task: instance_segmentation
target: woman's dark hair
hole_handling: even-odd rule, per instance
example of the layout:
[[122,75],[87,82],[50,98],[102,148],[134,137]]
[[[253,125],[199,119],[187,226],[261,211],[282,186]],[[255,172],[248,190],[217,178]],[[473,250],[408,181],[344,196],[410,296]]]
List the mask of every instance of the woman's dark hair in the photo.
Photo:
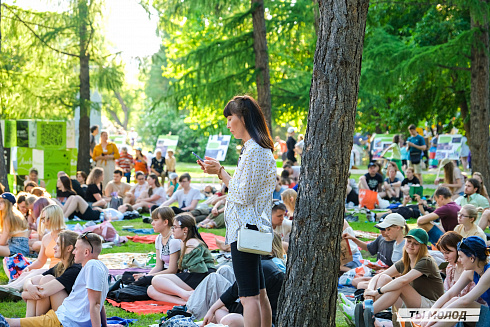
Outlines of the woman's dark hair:
[[182,266],[182,261],[187,249],[187,241],[192,238],[196,238],[207,248],[208,246],[202,238],[196,226],[196,220],[191,214],[187,213],[182,213],[174,216],[174,221],[178,221],[179,227],[183,228],[187,227],[188,229],[187,235],[183,241],[183,249],[180,256],[178,263],[179,270]]
[[19,192],[17,196],[16,203],[19,204],[26,201],[27,197],[27,196],[31,195],[25,192]]
[[449,188],[440,186],[442,187],[438,187],[434,194],[435,197],[442,195],[445,199],[451,198],[452,194]]
[[473,186],[474,188],[478,188],[477,189],[476,193],[480,194],[481,185],[480,183],[477,179],[473,178],[469,178],[468,180],[467,178],[467,182],[470,182]]
[[144,173],[140,171],[137,171],[135,174],[135,176],[136,180],[140,175],[143,175],[145,178],[146,181],[146,177]]
[[461,240],[463,238],[459,233],[452,231],[448,231],[440,237],[439,241],[437,242],[436,246],[439,251],[443,250],[448,251],[452,251],[448,248],[450,247],[456,250],[456,261],[458,260],[459,256],[457,250],[457,245]]
[[60,176],[60,180],[62,184],[66,191],[72,194],[72,195],[76,195],[77,194],[74,190],[72,186],[72,183],[70,178],[66,176]]
[[25,192],[27,188],[30,187],[37,187],[37,184],[33,181],[28,181],[24,186],[24,190]]
[[255,99],[247,95],[242,96],[236,96],[231,100],[228,103],[225,107],[223,113],[225,117],[235,115],[244,120],[245,127],[251,138],[262,147],[272,150],[273,152],[274,144],[269,130],[263,113]]
[[400,136],[399,134],[395,134],[393,137],[393,141],[391,142],[398,144],[400,141]]
[[[161,185],[160,183],[157,175],[153,173],[152,173],[148,175],[148,177],[153,179],[155,181],[155,185],[156,187],[160,187]],[[148,195],[151,197],[153,194],[153,190],[154,189],[150,188],[148,190]]]

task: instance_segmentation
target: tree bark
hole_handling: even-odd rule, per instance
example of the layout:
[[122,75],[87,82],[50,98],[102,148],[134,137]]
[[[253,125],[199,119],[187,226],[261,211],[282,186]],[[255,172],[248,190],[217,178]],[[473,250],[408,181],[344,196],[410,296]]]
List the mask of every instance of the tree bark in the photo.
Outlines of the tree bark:
[[80,54],[79,58],[80,62],[80,109],[79,132],[77,170],[84,171],[89,174],[90,170],[90,110],[90,85],[89,64],[90,56],[88,50],[89,36],[87,32],[88,11],[87,0],[79,0],[78,4],[79,16],[79,35],[80,39],[79,44],[80,50]]
[[[490,159],[489,150],[490,146],[489,137],[490,111],[489,90],[490,75],[489,72],[489,34],[488,30],[489,26],[487,13],[477,6],[473,6],[470,12],[472,29],[477,29],[471,51],[471,98],[470,103],[471,111],[470,115],[471,129],[471,140],[470,144],[472,169],[473,173],[477,171],[481,172],[486,183],[486,188],[490,187]],[[489,0],[480,0],[480,4],[487,4]]]
[[269,130],[272,135],[271,120],[271,102],[270,79],[268,56],[268,50],[266,34],[265,12],[263,0],[251,0],[253,27],[254,46],[255,58],[255,65],[258,102],[265,116]]
[[333,0],[319,2],[320,23],[310,95],[310,106],[299,186],[300,190],[290,240],[286,277],[279,301],[278,326],[335,326],[335,319],[340,246],[350,154],[352,146],[359,86],[364,36],[369,0]]
[[123,98],[122,97],[119,92],[114,91],[114,94],[121,106],[124,115],[124,119],[123,122],[121,122],[114,111],[109,109],[108,110],[112,117],[115,118],[117,123],[126,130],[127,130],[129,119],[130,110],[129,109],[125,103]]
[[0,164],[0,183],[5,187],[5,191],[8,192],[10,191],[8,182],[7,169],[4,157],[4,145],[1,124],[0,126],[0,153],[1,157]]
[[471,142],[471,129],[470,110],[467,102],[466,95],[465,91],[460,91],[457,96],[459,100],[461,113],[461,117],[463,121],[463,127],[465,131],[465,135],[467,139],[467,143],[470,144]]

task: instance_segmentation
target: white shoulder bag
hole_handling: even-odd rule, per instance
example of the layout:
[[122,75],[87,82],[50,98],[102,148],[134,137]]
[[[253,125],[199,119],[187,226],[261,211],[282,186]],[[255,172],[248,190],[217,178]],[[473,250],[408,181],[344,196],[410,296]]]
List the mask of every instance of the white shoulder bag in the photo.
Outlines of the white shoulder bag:
[[[237,249],[242,252],[264,255],[270,255],[272,250],[272,244],[274,236],[272,226],[270,232],[261,232],[257,230],[247,228],[245,224],[238,230]],[[264,212],[262,215],[264,220],[268,221],[267,217]]]

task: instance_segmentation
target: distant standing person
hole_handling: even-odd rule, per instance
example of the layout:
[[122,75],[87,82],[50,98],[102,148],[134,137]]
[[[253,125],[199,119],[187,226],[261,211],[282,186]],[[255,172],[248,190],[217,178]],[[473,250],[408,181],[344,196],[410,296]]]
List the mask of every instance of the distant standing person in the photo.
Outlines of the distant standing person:
[[295,150],[296,141],[293,137],[295,133],[295,128],[293,127],[289,127],[288,130],[288,137],[286,142],[287,146],[287,159],[293,161],[291,162],[296,163],[295,153],[294,148]]
[[101,167],[104,171],[103,188],[110,182],[112,176],[115,169],[115,160],[120,158],[119,151],[115,143],[108,141],[108,134],[106,131],[102,131],[100,136],[101,142],[94,147],[92,158],[96,163],[96,167]]
[[155,153],[155,157],[153,158],[152,159],[150,168],[151,172],[158,176],[162,178],[162,185],[164,184],[165,180],[164,168],[165,164],[165,159],[162,155],[161,149],[157,149]]
[[415,176],[419,179],[421,185],[423,185],[421,162],[422,152],[426,150],[427,146],[423,137],[416,132],[416,126],[412,124],[409,127],[409,132],[411,136],[408,138],[406,143],[408,148],[409,154],[409,167],[413,167]]
[[[247,224],[256,226],[260,231],[269,232],[271,228],[272,194],[275,188],[276,172],[276,163],[272,153],[274,146],[263,114],[257,102],[249,96],[236,96],[225,106],[224,115],[227,119],[227,127],[236,139],[240,139],[244,142],[238,165],[233,177],[225,171],[220,162],[207,156],[204,162],[198,161],[204,171],[209,174],[216,174],[229,188],[225,209],[226,233],[226,243],[231,246],[233,268],[238,286],[238,294],[244,309],[244,326],[272,326],[272,313],[265,287],[265,280],[260,255],[242,252],[237,249],[238,230]],[[290,151],[294,154],[294,145]]]
[[30,181],[34,182],[40,187],[45,188],[45,182],[41,180],[38,178],[38,174],[39,174],[37,169],[33,167],[33,168],[30,169],[29,174],[24,182],[24,186],[25,185]]
[[99,131],[99,126],[97,125],[93,125],[90,129],[91,133],[90,138],[90,154],[91,158],[93,155],[93,151],[96,145],[96,141],[95,137],[98,135]]
[[135,130],[133,126],[128,134],[128,135],[130,142],[130,143],[133,148],[136,142],[138,137],[138,133]]
[[120,158],[116,160],[116,165],[119,166],[123,173],[126,178],[127,183],[130,183],[131,179],[131,170],[133,167],[133,157],[132,155],[128,153],[126,145],[125,147],[121,147]]
[[135,172],[140,171],[144,173],[146,177],[147,175],[148,177],[147,162],[147,158],[142,153],[142,148],[139,147],[135,149],[134,166]]
[[175,173],[176,171],[176,159],[174,155],[174,151],[172,150],[167,150],[167,156],[165,160],[166,166],[166,176],[168,177],[170,173]]

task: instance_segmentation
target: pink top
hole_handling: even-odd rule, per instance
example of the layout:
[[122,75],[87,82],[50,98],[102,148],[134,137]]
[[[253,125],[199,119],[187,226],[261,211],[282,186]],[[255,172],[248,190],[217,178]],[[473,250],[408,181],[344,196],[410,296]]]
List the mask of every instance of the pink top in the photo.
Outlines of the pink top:
[[[456,268],[454,265],[449,264],[446,268],[446,277],[444,281],[444,290],[447,291],[453,286],[455,285],[457,281],[455,278]],[[461,297],[465,295],[471,291],[476,285],[472,280],[471,283],[466,286],[461,292],[457,297]],[[486,304],[486,303],[482,298],[478,298],[477,302],[482,304]]]

